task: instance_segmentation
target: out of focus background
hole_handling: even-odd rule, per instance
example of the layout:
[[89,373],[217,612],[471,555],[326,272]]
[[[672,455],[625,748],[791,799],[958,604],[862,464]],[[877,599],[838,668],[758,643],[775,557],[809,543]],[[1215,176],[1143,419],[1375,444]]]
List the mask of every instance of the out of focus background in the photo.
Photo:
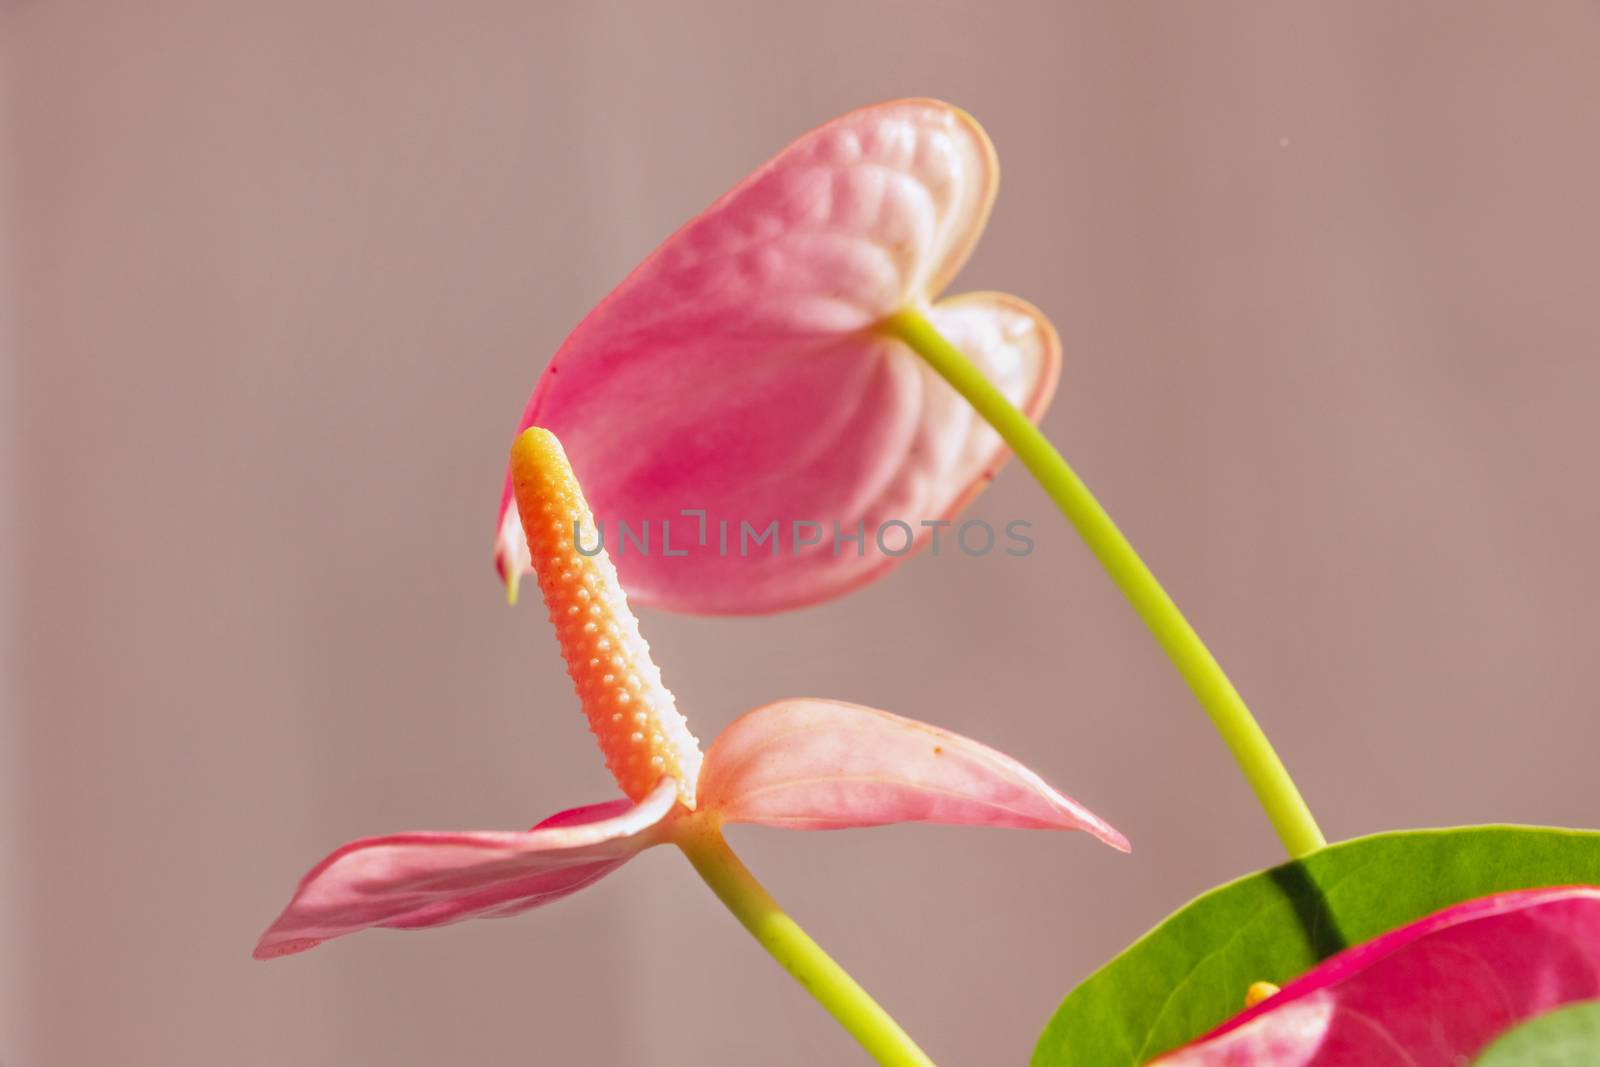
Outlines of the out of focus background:
[[[990,228],[955,287],[1012,290],[1049,312],[1066,341],[1063,386],[1045,421],[1235,676],[1331,835],[1479,821],[1600,824],[1595,778],[1600,358],[1600,8],[1593,3],[660,3],[52,3],[0,2],[0,479],[0,702],[0,1060],[6,1067],[505,1064],[786,1065],[862,1062],[853,1044],[761,953],[670,850],[655,850],[581,895],[523,918],[413,934],[371,932],[277,963],[251,962],[248,950],[309,864],[351,837],[410,828],[522,828],[560,807],[612,795],[536,602],[508,609],[488,562],[502,462],[529,387],[566,332],[659,240],[795,135],[854,106],[903,95],[937,95],[972,111],[996,141],[1005,177]],[[767,620],[643,618],[666,677],[701,736],[777,696],[826,695],[903,711],[1015,752],[1133,838],[1126,858],[1081,836],[911,828],[832,834],[735,831],[750,867],[943,1064],[1020,1064],[1059,997],[1112,953],[1200,890],[1280,858],[1274,836],[1189,695],[1097,567],[1020,469],[1007,468],[971,514],[1032,520],[1039,549],[1029,558],[920,558],[847,600]]]

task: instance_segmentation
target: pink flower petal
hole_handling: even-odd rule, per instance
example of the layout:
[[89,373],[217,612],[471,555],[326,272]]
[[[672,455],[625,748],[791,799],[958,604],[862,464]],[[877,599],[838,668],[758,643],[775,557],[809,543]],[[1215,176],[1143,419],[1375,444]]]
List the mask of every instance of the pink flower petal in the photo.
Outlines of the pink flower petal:
[[[900,307],[924,305],[958,270],[983,227],[998,176],[991,145],[971,117],[944,103],[911,99],[855,111],[800,138],[663,244],[577,327],[545,369],[518,428],[545,426],[561,439],[606,535],[624,584],[635,601],[693,613],[753,613],[787,609],[830,598],[872,579],[931,539],[934,522],[953,515],[991,475],[1007,452],[986,425],[908,347],[870,328]],[[929,315],[1014,401],[1037,419],[1054,390],[1060,358],[1056,333],[1037,311],[1016,298],[976,293],[934,306]],[[496,542],[502,576],[527,570],[528,552],[507,485]],[[617,551],[617,520],[653,527],[649,554]],[[835,522],[841,535],[867,531],[834,551]],[[662,524],[671,521],[671,556],[662,542]],[[775,522],[777,544],[759,537]]]
[[605,876],[641,850],[659,842],[658,828],[677,801],[677,782],[667,778],[636,807],[624,799],[561,812],[527,832],[410,833],[358,840],[338,849],[306,874],[286,909],[262,936],[253,953],[258,960],[305,951],[326,940],[370,927],[415,928],[443,925],[469,918],[510,916],[563,897]]
[[1600,888],[1572,887],[1508,892],[1456,905],[1339,954],[1203,1038],[1156,1061],[1162,1067],[1428,1067],[1456,1067],[1467,1062],[1492,1039],[1516,1023],[1569,1002],[1600,997]]
[[701,775],[701,810],[717,810],[726,820],[810,830],[849,828],[908,822],[1086,831],[1124,852],[1129,844],[1120,833],[1012,758],[957,734],[879,710],[834,701],[805,699],[778,702],[747,713],[724,730],[707,752]]

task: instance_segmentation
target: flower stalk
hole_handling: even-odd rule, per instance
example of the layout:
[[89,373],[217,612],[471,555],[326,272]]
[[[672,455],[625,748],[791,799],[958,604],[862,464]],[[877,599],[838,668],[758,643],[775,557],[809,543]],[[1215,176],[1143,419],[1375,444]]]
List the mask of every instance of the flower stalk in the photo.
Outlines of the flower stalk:
[[908,307],[882,322],[881,330],[907,344],[965,399],[995,429],[1071,523],[1154,636],[1213,723],[1245,777],[1291,858],[1300,858],[1324,846],[1327,842],[1289,773],[1235,687],[1168,594],[1093,494],[1047,437],[995,387],[961,351],[944,338],[920,311]]
[[676,843],[712,891],[770,956],[787,972],[883,1067],[934,1067],[933,1062],[891,1016],[778,905],[727,844],[715,817],[693,816],[679,821]]

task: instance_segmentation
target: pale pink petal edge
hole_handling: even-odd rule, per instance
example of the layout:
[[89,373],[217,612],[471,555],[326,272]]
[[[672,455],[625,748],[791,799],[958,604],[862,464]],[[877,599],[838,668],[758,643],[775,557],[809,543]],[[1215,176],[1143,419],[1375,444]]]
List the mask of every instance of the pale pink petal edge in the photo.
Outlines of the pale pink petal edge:
[[747,713],[724,730],[707,752],[700,780],[700,806],[730,821],[809,830],[852,828],[908,822],[1058,830],[1082,830],[1121,851],[1129,851],[1128,840],[1105,821],[1011,757],[951,731],[877,709],[828,700],[803,699],[777,702]]
[[526,832],[413,832],[356,840],[337,849],[305,874],[288,905],[261,937],[252,954],[261,960],[305,951],[329,939],[371,927],[413,928],[443,925],[469,918],[511,915],[558,899],[599,879],[642,850],[664,840],[659,828],[677,802],[677,782],[667,778],[636,807],[624,799],[560,812]]

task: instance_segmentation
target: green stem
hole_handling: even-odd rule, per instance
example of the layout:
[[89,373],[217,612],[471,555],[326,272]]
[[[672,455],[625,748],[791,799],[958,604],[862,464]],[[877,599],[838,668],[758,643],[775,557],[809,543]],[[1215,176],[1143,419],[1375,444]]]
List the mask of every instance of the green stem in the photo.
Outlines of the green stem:
[[934,1067],[933,1062],[868,993],[783,911],[728,846],[714,820],[702,817],[682,826],[677,842],[703,880],[764,949],[838,1021],[878,1063],[887,1067]]
[[1063,512],[1166,652],[1225,742],[1291,857],[1303,857],[1327,843],[1289,774],[1232,683],[1161,585],[1091,492],[1048,439],[985,376],[960,350],[946,340],[920,312],[907,308],[883,322],[884,331],[909,345],[990,423]]

